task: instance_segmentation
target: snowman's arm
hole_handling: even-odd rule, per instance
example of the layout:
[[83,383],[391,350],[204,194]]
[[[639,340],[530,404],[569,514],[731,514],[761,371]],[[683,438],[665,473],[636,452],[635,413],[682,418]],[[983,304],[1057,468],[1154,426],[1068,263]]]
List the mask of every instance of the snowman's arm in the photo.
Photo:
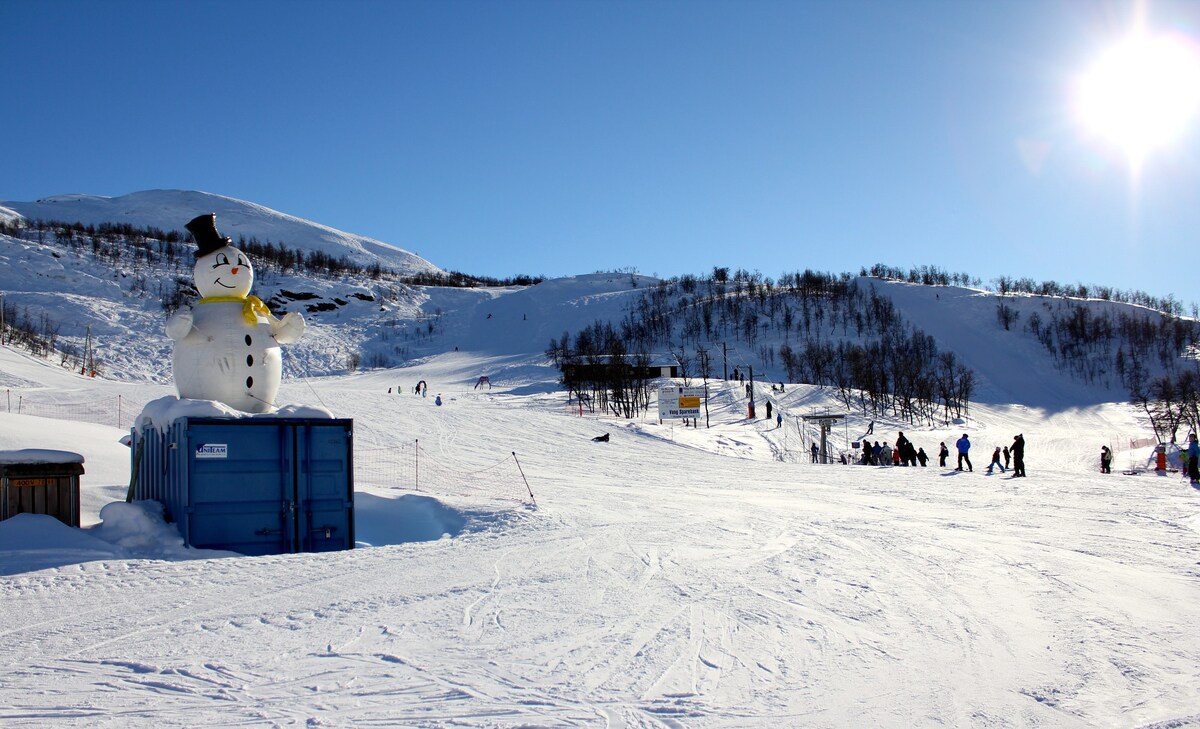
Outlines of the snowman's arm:
[[193,313],[190,307],[182,307],[173,315],[168,320],[166,324],[166,332],[169,338],[175,341],[181,341],[192,331],[193,325]]
[[279,344],[289,344],[298,341],[305,331],[306,325],[302,315],[297,312],[291,312],[286,314],[280,319],[271,316],[271,331],[274,338]]

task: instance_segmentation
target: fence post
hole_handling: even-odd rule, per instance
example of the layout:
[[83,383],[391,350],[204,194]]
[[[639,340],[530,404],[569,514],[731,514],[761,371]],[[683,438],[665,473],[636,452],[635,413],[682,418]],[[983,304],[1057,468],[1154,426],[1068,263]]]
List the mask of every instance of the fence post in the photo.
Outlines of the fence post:
[[414,490],[419,491],[419,439],[414,439]]
[[526,486],[532,502],[537,507],[536,500],[533,495],[530,487],[521,467],[515,451],[511,453],[512,455],[524,482]]

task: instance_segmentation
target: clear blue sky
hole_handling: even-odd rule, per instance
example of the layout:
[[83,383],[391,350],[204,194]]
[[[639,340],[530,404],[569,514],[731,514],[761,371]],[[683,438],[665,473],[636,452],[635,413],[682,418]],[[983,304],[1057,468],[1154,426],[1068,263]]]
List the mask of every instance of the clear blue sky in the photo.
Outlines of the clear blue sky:
[[[571,274],[626,267],[664,276],[730,266],[771,275],[807,268],[839,272],[878,262],[903,267],[928,263],[988,280],[1000,275],[1111,285],[1196,301],[1200,220],[1200,133],[1195,122],[1181,140],[1147,159],[1136,187],[1122,155],[1085,137],[1070,114],[1070,84],[1100,49],[1125,33],[1133,17],[1131,3],[1039,0],[826,2],[367,2],[112,2],[0,0],[4,102],[0,120],[0,200],[27,201],[64,192],[115,195],[153,188],[195,189],[243,199],[412,250],[440,266],[479,275]],[[1148,7],[1149,25],[1200,37],[1200,2],[1152,2]]]

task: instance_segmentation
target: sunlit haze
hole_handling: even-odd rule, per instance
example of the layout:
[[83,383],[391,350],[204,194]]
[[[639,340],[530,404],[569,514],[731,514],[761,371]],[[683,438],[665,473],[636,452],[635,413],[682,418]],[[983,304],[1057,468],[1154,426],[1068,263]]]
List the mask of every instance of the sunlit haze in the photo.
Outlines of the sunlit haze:
[[1179,36],[1169,35],[1155,36],[1139,33],[1106,50],[1082,79],[1078,91],[1078,114],[1091,131],[1120,147],[1134,161],[1138,163],[1147,153],[1174,142],[1195,119],[1200,103],[1200,55],[1195,46]]

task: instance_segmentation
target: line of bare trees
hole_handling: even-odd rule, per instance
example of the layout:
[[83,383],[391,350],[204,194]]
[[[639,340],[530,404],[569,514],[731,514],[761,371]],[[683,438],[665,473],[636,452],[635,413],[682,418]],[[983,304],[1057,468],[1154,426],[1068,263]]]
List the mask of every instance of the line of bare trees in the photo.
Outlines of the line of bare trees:
[[1149,375],[1144,358],[1134,356],[1123,359],[1121,371],[1122,382],[1128,390],[1131,402],[1145,413],[1160,442],[1177,442],[1182,439],[1180,430],[1187,432],[1200,432],[1200,364],[1197,360],[1197,351],[1192,348],[1188,364],[1155,376]]
[[646,351],[631,351],[627,340],[609,321],[597,321],[580,330],[573,339],[565,331],[561,339],[551,341],[547,353],[560,367],[560,384],[590,412],[603,411],[616,417],[633,418],[648,412],[652,394],[652,383],[658,374],[651,370],[651,357]]
[[28,307],[19,307],[0,296],[0,345],[21,348],[36,356],[44,358],[58,357],[61,366],[73,369],[83,369],[85,355],[88,359],[88,369],[98,373],[104,364],[91,353],[82,353],[74,346],[59,338],[60,324],[44,312],[31,312]]
[[[597,321],[572,338],[568,332],[550,343],[547,353],[563,372],[562,384],[573,394],[603,402],[613,412],[635,411],[644,393],[649,393],[649,381],[625,382],[629,368],[605,367],[603,363],[630,362],[653,351],[671,351],[682,366],[706,353],[712,341],[731,341],[756,347],[762,369],[781,364],[788,381],[834,387],[847,408],[858,407],[866,414],[880,415],[887,412],[914,423],[960,418],[967,412],[975,384],[975,374],[951,353],[939,353],[933,338],[905,323],[890,298],[878,294],[873,286],[861,286],[848,275],[807,272],[784,274],[777,283],[756,273],[717,267],[708,276],[682,276],[647,288],[617,325]],[[767,335],[782,344],[758,344]]]
[[840,342],[808,342],[802,349],[794,350],[787,345],[781,346],[780,357],[791,381],[834,387],[846,408],[859,408],[863,413],[877,416],[887,413],[913,423],[945,421],[961,417],[968,412],[975,385],[974,371],[960,363],[952,352],[939,352],[933,338],[919,331],[889,332],[877,340],[864,343]]

